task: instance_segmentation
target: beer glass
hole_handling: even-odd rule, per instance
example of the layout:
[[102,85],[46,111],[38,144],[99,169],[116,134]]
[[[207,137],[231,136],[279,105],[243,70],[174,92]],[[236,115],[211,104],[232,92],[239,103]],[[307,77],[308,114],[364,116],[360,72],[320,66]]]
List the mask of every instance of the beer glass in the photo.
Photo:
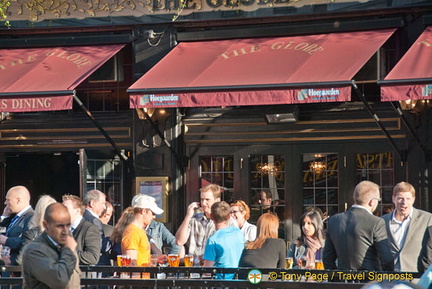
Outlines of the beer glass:
[[117,266],[122,266],[122,262],[123,256],[121,255],[117,255]]
[[292,269],[293,265],[293,257],[287,257],[286,260],[286,269]]
[[180,258],[178,254],[169,254],[168,256],[169,266],[172,267],[178,267],[180,262]]
[[186,254],[184,257],[184,263],[185,267],[192,267],[194,262],[194,256],[191,254]]
[[315,269],[320,270],[324,270],[324,265],[322,260],[320,259],[316,259],[315,262]]
[[128,255],[123,255],[122,258],[122,266],[129,266],[131,263],[131,257]]

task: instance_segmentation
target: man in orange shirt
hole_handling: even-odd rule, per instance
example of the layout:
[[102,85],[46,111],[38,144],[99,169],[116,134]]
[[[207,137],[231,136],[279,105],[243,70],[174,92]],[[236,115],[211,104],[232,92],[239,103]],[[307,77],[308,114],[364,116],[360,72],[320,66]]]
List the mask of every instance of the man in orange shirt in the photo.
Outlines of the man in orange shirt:
[[151,220],[154,220],[156,214],[162,214],[164,211],[158,207],[154,198],[146,195],[136,195],[132,201],[132,206],[134,209],[134,221],[126,227],[122,237],[122,241],[121,245],[123,254],[130,256],[131,260],[131,266],[148,266],[150,262],[150,244],[144,228],[150,224]]

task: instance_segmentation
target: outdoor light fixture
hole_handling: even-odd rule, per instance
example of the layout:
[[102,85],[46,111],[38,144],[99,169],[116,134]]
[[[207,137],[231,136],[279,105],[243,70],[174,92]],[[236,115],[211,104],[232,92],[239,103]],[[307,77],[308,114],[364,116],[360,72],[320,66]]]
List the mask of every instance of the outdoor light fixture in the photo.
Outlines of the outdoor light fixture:
[[298,121],[298,108],[295,106],[288,111],[286,112],[282,112],[266,114],[265,117],[266,122],[270,124],[283,123],[294,123]]

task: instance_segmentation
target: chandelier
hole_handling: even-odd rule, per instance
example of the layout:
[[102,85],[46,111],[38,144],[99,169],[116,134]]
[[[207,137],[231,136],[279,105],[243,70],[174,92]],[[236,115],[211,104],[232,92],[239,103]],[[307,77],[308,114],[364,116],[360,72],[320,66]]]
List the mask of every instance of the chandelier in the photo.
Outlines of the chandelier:
[[265,175],[273,175],[273,176],[278,174],[279,168],[272,164],[262,163],[258,166],[258,170],[260,174]]
[[314,161],[312,162],[311,162],[310,166],[310,170],[315,172],[319,172],[325,170],[326,168],[326,164],[324,162],[318,161]]

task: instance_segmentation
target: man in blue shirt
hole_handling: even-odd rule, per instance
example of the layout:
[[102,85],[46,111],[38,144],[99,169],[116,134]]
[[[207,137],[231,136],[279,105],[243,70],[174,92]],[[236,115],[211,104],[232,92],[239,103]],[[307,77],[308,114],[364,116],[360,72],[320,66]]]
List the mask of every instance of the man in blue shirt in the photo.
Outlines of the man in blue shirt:
[[[230,207],[225,201],[214,203],[211,208],[211,218],[215,224],[216,228],[216,232],[208,239],[203,257],[204,261],[204,267],[234,268],[238,268],[239,261],[243,251],[245,244],[244,236],[240,229],[227,225],[230,217]],[[234,274],[217,274],[216,279],[233,279]]]

